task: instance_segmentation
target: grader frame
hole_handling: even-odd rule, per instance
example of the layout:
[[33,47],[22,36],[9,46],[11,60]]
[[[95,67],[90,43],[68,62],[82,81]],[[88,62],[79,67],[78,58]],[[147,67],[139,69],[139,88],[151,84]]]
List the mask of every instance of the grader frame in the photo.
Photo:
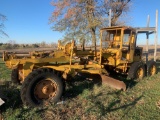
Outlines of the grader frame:
[[[104,28],[100,30],[101,39],[100,40],[100,45],[97,49],[97,52],[91,49],[84,49],[84,45],[79,51],[75,43],[74,39],[72,42],[68,43],[64,46],[61,45],[60,40],[58,44],[58,50],[47,53],[43,51],[39,52],[31,52],[29,57],[20,58],[14,53],[3,52],[3,58],[8,68],[13,69],[12,72],[11,78],[14,82],[22,84],[21,95],[22,100],[26,105],[30,105],[36,106],[40,105],[48,104],[48,100],[52,102],[55,102],[61,97],[63,89],[62,88],[64,82],[62,81],[67,80],[68,75],[74,76],[78,73],[84,73],[97,74],[101,75],[102,79],[105,79],[108,84],[112,87],[125,90],[126,86],[123,82],[107,76],[113,71],[118,72],[129,76],[130,79],[141,79],[145,76],[146,70],[150,75],[154,75],[156,72],[156,63],[150,60],[146,68],[145,64],[142,60],[142,47],[136,47],[136,37],[137,33],[136,29],[129,27],[123,26],[121,27],[117,26],[113,27]],[[43,100],[45,103],[43,104]],[[61,78],[62,76],[63,80]]]
[[[142,48],[137,48],[137,50],[139,50],[140,54],[136,56],[135,54],[134,56],[135,46],[135,31],[133,28],[125,27],[110,27],[112,28],[107,28],[101,29],[101,38],[103,38],[103,32],[106,31],[112,32],[112,35],[114,35],[114,39],[112,41],[110,40],[103,41],[105,40],[101,39],[100,42],[100,49],[95,52],[95,51],[90,49],[88,50],[77,50],[76,46],[74,41],[71,42],[62,47],[59,42],[58,50],[47,54],[43,52],[31,52],[30,54],[30,58],[17,59],[19,58],[14,53],[10,53],[4,52],[3,58],[6,63],[6,67],[13,69],[17,68],[20,69],[20,77],[21,83],[29,73],[35,68],[44,67],[48,67],[54,69],[58,71],[71,71],[71,69],[77,69],[81,71],[86,71],[90,73],[97,74],[107,74],[107,70],[106,72],[104,68],[105,73],[102,73],[102,69],[107,65],[115,68],[121,72],[125,73],[126,72],[128,68],[128,64],[132,63],[134,61],[140,61],[142,57]],[[132,37],[128,38],[128,42],[125,42],[125,47],[122,45],[124,44],[123,39],[124,31],[130,31],[131,36]],[[85,57],[86,58],[88,63],[81,63],[83,62],[87,62],[84,60],[79,60],[83,57]],[[103,46],[104,42],[107,42],[108,46],[107,45],[105,49]],[[78,57],[78,59],[74,59],[74,57]],[[91,70],[89,68],[96,68]],[[90,61],[87,59],[91,59]],[[113,45],[108,45],[111,44]],[[114,47],[112,46],[115,45]]]

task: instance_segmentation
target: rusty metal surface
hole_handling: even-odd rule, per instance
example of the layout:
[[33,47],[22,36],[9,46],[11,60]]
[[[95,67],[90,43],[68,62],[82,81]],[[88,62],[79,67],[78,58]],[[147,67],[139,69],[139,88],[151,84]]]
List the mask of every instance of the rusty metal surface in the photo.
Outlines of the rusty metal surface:
[[39,99],[47,99],[51,98],[55,96],[57,91],[57,84],[50,80],[43,80],[39,82],[36,86],[34,92],[35,96]]
[[126,89],[126,84],[122,81],[115,79],[105,75],[101,75],[102,83],[103,83],[111,87],[111,88],[115,88],[116,89],[125,91]]

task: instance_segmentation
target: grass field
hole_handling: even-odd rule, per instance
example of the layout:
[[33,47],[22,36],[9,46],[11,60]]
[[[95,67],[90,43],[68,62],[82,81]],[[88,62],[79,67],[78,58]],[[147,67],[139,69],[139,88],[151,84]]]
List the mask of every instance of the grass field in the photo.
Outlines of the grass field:
[[95,120],[99,119],[104,120],[149,120],[151,119],[156,120],[160,120],[160,83],[160,72],[156,75],[151,77],[147,77],[140,81],[127,81],[128,85],[127,91],[114,90],[105,85],[101,86],[92,83],[92,81],[88,81],[83,78],[79,77],[75,78],[76,80],[71,83],[67,85],[66,93],[62,99],[63,100],[62,104],[55,104],[49,107],[40,109],[36,108],[28,108],[23,105],[20,98],[20,86],[16,86],[10,83],[10,78],[11,70],[7,69],[2,61],[0,61],[0,76],[1,84],[0,89],[7,98],[7,100],[5,104],[0,107],[2,114],[4,120],[38,120],[36,119],[43,120],[55,120],[64,119],[70,120],[74,119],[91,120]]

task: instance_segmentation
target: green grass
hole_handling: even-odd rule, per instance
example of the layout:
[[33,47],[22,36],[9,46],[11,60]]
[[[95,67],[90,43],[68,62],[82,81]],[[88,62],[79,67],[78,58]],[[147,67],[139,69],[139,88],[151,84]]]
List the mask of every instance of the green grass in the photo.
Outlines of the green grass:
[[2,81],[6,81],[10,80],[10,78],[11,70],[6,68],[6,67],[3,61],[2,60],[1,58],[0,60],[0,80]]
[[[131,82],[127,91],[121,91],[112,89],[107,86],[94,85],[91,81],[84,81],[83,78],[74,78],[77,80],[68,84],[67,87],[66,93],[64,97],[64,104],[56,104],[51,106],[47,108],[40,109],[32,108],[28,108],[23,105],[20,98],[20,86],[16,86],[11,84],[5,84],[0,86],[3,90],[8,99],[5,104],[1,107],[3,118],[6,120],[16,120],[31,119],[35,120],[40,119],[38,120],[69,119],[69,120],[76,119],[82,119],[87,120],[85,119],[91,120],[89,119],[98,120],[96,119],[109,120],[148,120],[152,119],[156,120],[160,120],[160,78],[159,80],[160,72],[156,75],[151,77],[147,77],[142,80],[138,82]],[[5,66],[3,62],[0,62],[1,68],[0,80],[5,81],[10,81],[10,76],[11,70],[8,70]]]

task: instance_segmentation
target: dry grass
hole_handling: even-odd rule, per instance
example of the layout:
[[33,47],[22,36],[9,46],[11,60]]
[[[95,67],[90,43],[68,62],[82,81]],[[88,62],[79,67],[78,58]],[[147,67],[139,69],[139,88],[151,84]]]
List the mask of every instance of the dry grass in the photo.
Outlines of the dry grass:
[[[159,111],[160,109],[160,81],[159,77],[160,73],[152,77],[147,77],[140,82],[134,81],[126,81],[128,88],[126,92],[115,90],[113,90],[107,86],[104,85],[102,86],[95,85],[92,81],[88,81],[81,77],[76,77],[72,83],[68,83],[66,93],[63,97],[64,104],[54,104],[49,107],[40,109],[34,108],[28,108],[24,106],[21,101],[20,94],[20,86],[16,86],[10,83],[10,78],[11,70],[7,69],[2,61],[0,61],[1,66],[0,69],[0,80],[8,84],[0,84],[0,90],[5,96],[7,100],[5,104],[1,106],[2,114],[3,118],[7,120],[28,119],[50,120],[57,119],[55,120],[68,119],[78,119],[87,120],[91,119],[95,120],[99,119],[104,120],[124,120],[151,119],[158,120],[160,117]],[[151,50],[149,56],[152,60],[153,50]],[[26,49],[25,52],[34,51],[30,49]],[[158,61],[158,66],[160,65],[160,61]],[[43,50],[39,48],[35,50]],[[47,49],[42,49],[45,50]]]
[[[95,120],[99,119],[104,120],[132,120],[143,119],[147,120],[151,119],[158,120],[160,117],[159,111],[160,101],[160,81],[159,77],[160,73],[152,77],[147,77],[140,81],[126,81],[129,88],[125,92],[117,90],[114,90],[104,85],[103,86],[95,85],[92,81],[88,81],[83,78],[85,77],[76,77],[72,83],[68,83],[66,93],[63,97],[63,104],[55,104],[45,108],[40,109],[34,108],[28,108],[23,105],[20,98],[20,86],[15,86],[10,83],[2,85],[0,87],[3,92],[8,99],[5,104],[1,106],[2,114],[3,118],[8,120],[27,119],[51,120],[56,119],[56,120],[69,119],[78,119],[87,120],[91,119]],[[6,68],[3,62],[0,62],[1,65],[0,70],[1,71],[0,78],[1,81],[6,81],[10,80],[10,73],[11,71]],[[160,64],[158,61],[158,67]]]

